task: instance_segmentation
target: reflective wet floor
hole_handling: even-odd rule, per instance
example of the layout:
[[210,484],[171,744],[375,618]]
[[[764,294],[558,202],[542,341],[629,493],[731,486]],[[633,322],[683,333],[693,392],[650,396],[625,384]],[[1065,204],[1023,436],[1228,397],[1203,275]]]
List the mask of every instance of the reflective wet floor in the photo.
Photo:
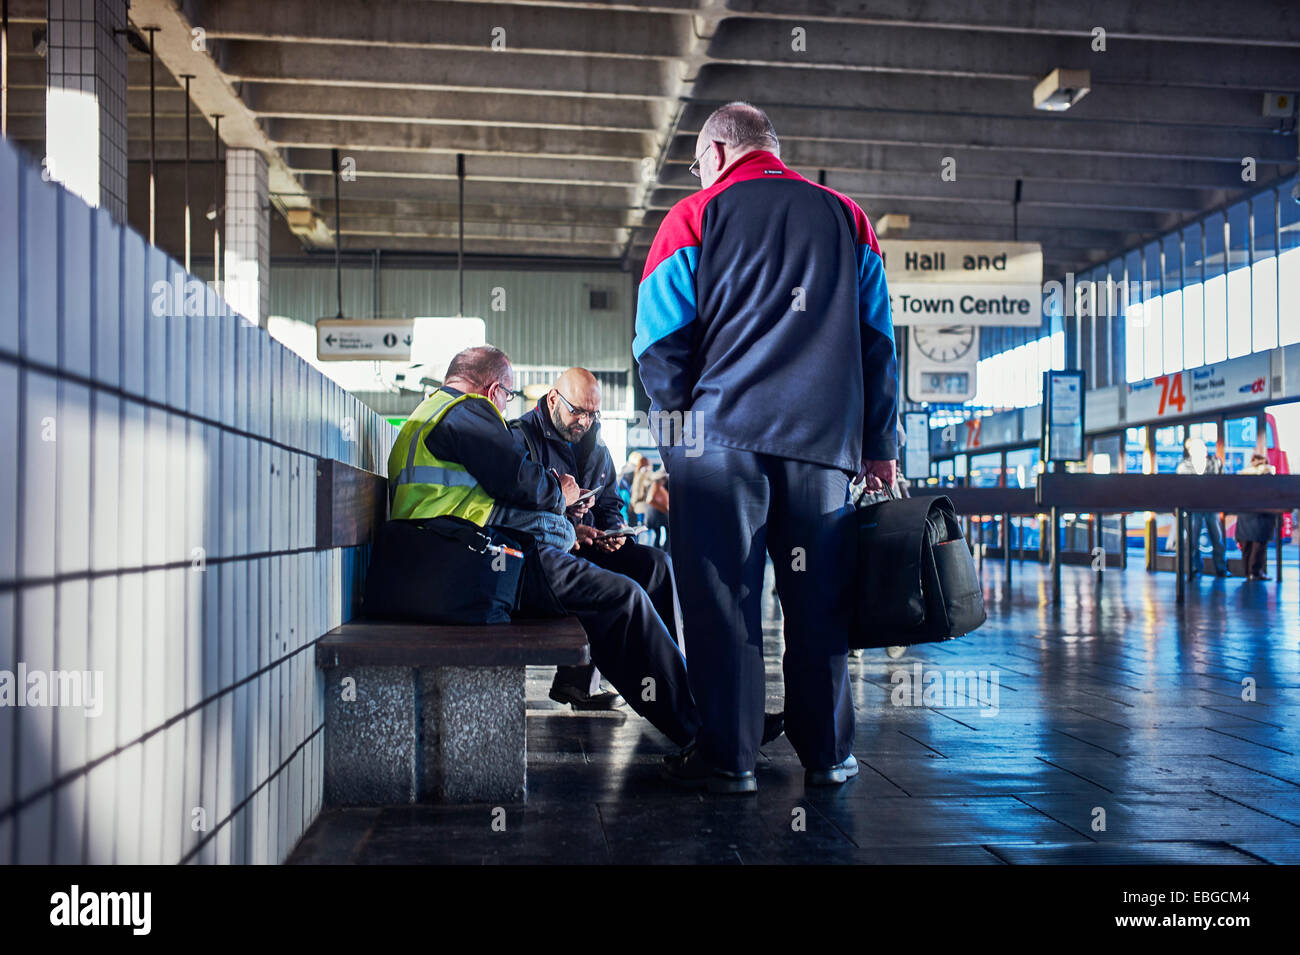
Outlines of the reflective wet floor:
[[[489,805],[328,810],[314,825],[289,861],[297,863],[510,863],[617,864],[916,863],[995,864],[1017,863],[1300,863],[1300,609],[1294,564],[1284,584],[1211,579],[1191,583],[1184,609],[1175,607],[1173,576],[1133,570],[1097,576],[1084,568],[1064,567],[1060,607],[1049,605],[1046,572],[1033,564],[1017,568],[1013,587],[1004,592],[999,564],[983,568],[990,619],[978,632],[953,642],[915,647],[895,661],[875,649],[852,661],[860,775],[841,788],[805,791],[801,766],[784,736],[762,752],[756,796],[714,796],[678,792],[659,780],[656,767],[672,746],[634,713],[579,714],[546,699],[552,670],[529,669],[528,802],[505,808],[504,832]],[[780,613],[769,598],[767,629],[769,710],[781,708]]]

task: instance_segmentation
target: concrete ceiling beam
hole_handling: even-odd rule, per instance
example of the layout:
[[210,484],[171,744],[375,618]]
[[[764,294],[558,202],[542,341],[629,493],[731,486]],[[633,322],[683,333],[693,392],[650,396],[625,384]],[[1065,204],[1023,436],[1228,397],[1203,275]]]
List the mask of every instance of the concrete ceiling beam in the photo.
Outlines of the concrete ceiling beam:
[[[269,188],[276,197],[273,201],[282,213],[291,208],[307,207],[308,202],[292,172],[283,161],[252,113],[244,105],[230,82],[207,52],[193,48],[192,24],[174,3],[163,0],[134,0],[130,8],[131,22],[138,27],[157,27],[155,46],[158,58],[173,75],[192,74],[191,97],[198,112],[207,117],[217,114],[223,115],[221,127],[222,139],[229,147],[255,149],[267,159]],[[321,226],[303,240],[314,245],[328,245],[330,240],[329,232]]]
[[[1090,70],[1095,92],[1116,85],[1168,86],[1248,90],[1252,92],[1300,89],[1300,58],[1285,47],[1225,46],[1221,43],[1155,42],[1118,38],[1102,52],[1092,50],[1092,36],[966,31],[958,43],[948,43],[932,29],[917,26],[823,22],[806,23],[800,50],[792,42],[792,29],[799,24],[785,18],[764,19],[737,17],[724,20],[708,49],[714,61],[759,66],[782,66],[930,75],[963,78],[997,78],[1037,82],[1057,67]],[[941,43],[945,55],[935,55]]]
[[402,49],[538,52],[558,55],[672,59],[689,37],[690,24],[688,16],[596,9],[532,8],[511,3],[484,3],[468,8],[460,4],[419,0],[388,0],[380,5],[362,0],[331,0],[329,16],[322,16],[318,0],[201,0],[185,4],[194,22],[216,38],[270,40],[281,43],[381,45]]
[[670,65],[665,61],[558,56],[509,52],[398,50],[374,47],[370,55],[360,55],[357,47],[342,45],[303,45],[238,40],[220,42],[218,56],[222,69],[231,80],[332,86],[527,94],[550,96],[561,95],[615,99],[653,99],[662,97]]

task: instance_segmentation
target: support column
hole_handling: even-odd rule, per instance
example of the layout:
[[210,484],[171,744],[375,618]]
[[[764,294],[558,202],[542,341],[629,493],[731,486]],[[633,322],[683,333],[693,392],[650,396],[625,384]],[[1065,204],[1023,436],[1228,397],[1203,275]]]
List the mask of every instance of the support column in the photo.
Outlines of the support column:
[[230,148],[226,154],[226,180],[224,296],[233,309],[258,326],[265,327],[269,308],[269,199],[267,163],[263,155],[253,149]]
[[126,97],[127,39],[117,31],[127,29],[127,0],[49,0],[46,67],[46,167],[50,179],[57,181],[91,205],[106,208],[117,222],[127,221],[127,146]]

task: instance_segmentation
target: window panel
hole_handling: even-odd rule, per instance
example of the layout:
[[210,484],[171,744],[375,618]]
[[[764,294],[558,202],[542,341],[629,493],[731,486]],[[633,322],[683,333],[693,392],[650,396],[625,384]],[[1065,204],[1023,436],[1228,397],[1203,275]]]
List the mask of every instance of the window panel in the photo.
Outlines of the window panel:
[[1122,259],[1117,258],[1108,264],[1107,312],[1108,346],[1108,385],[1124,379],[1125,347],[1125,322],[1124,305],[1127,293],[1124,284],[1124,271]]
[[1251,286],[1249,264],[1249,208],[1243,201],[1228,209],[1229,245],[1227,260],[1227,352],[1229,358],[1247,354],[1251,351]]
[[1227,285],[1225,277],[1226,258],[1224,241],[1223,218],[1217,214],[1209,217],[1204,224],[1205,232],[1205,249],[1204,266],[1205,270],[1204,295],[1204,337],[1205,363],[1211,363],[1224,360],[1228,353],[1227,318]]
[[1168,374],[1180,371],[1184,368],[1183,320],[1182,311],[1182,256],[1179,233],[1175,232],[1165,238],[1162,244],[1164,271],[1161,301],[1162,312],[1163,372]]
[[1274,233],[1276,195],[1270,190],[1255,197],[1252,202],[1254,235],[1254,251],[1251,269],[1252,285],[1252,350],[1259,351],[1273,348],[1278,344],[1277,277],[1276,247]]
[[1184,287],[1182,292],[1183,334],[1183,351],[1185,366],[1189,368],[1197,367],[1205,363],[1204,321],[1204,290],[1201,280],[1201,254],[1202,228],[1199,223],[1186,228],[1183,233]]
[[1158,243],[1151,243],[1143,249],[1145,268],[1142,294],[1144,299],[1141,316],[1144,340],[1143,357],[1144,378],[1153,378],[1163,373],[1163,312],[1160,294],[1160,278],[1161,274],[1160,247]]

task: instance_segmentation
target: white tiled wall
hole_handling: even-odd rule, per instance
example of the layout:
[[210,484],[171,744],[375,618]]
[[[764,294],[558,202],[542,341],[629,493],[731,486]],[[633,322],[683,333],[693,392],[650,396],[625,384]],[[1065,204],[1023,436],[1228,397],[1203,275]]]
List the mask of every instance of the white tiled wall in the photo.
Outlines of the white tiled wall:
[[[136,235],[42,178],[0,140],[0,670],[75,670],[103,674],[103,715],[89,719],[80,708],[0,706],[0,862],[133,862],[274,863],[284,859],[321,807],[323,696],[311,646],[324,632],[350,616],[366,555],[358,549],[315,551],[315,455],[380,470],[396,430],[256,328],[235,315],[155,316],[153,282],[175,278],[181,268]],[[360,440],[343,441],[343,420],[351,417]]]

